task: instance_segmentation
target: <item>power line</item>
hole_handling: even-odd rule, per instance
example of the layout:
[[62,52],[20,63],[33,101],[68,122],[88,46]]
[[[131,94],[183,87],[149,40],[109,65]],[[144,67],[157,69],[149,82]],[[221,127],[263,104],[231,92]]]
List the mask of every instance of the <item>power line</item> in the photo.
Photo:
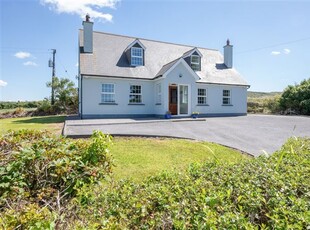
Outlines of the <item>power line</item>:
[[307,40],[310,40],[310,37],[306,37],[308,38],[304,38],[296,40],[280,43],[267,46],[253,49],[243,51],[239,52],[236,52],[236,54],[240,54],[252,52],[261,50],[271,48],[280,46],[290,44],[299,42]]
[[66,73],[67,77],[71,78],[71,77],[68,72],[66,67],[64,65],[62,61],[62,60],[58,54],[57,55],[57,56],[61,65],[62,66],[65,73]]

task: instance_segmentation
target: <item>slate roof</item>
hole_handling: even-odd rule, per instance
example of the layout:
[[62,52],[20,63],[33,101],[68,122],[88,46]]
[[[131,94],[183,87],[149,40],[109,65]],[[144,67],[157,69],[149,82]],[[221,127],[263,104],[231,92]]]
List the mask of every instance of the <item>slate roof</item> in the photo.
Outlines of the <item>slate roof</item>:
[[[144,59],[145,61],[145,65],[136,67],[130,66],[125,53],[125,49],[137,38],[100,32],[99,32],[93,32],[93,54],[84,53],[80,53],[80,73],[84,75],[106,76],[124,78],[149,79],[149,80],[160,77],[167,71],[181,58],[187,53],[192,51],[196,47],[170,43],[138,38],[141,43],[146,47]],[[197,47],[197,48],[202,54],[201,63],[201,71],[197,71],[196,73],[200,78],[199,82],[215,84],[242,85],[249,85],[234,68],[228,69],[223,62],[223,56],[218,50],[202,48]],[[83,30],[79,30],[79,43],[80,47],[83,47]]]

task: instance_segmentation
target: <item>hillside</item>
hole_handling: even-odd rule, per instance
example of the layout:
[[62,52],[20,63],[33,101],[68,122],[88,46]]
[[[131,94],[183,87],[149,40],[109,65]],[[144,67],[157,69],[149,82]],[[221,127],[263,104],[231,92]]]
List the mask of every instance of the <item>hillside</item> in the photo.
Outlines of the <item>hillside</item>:
[[262,92],[248,91],[247,94],[248,98],[256,98],[271,97],[278,95],[280,95],[283,93],[281,92]]

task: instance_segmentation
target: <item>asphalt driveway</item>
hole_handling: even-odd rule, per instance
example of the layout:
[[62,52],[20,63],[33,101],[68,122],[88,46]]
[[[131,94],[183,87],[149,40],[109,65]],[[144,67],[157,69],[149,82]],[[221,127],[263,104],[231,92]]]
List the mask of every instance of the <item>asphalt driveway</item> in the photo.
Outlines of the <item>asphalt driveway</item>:
[[292,136],[306,136],[310,137],[310,117],[294,116],[253,115],[234,117],[214,117],[199,119],[174,119],[170,120],[154,119],[98,119],[76,120],[66,120],[63,134],[70,137],[80,137],[92,135],[93,130],[99,130],[112,135],[145,136],[157,136],[185,138],[213,142],[241,150],[252,155],[257,156],[265,152],[270,154],[279,149],[286,140]]

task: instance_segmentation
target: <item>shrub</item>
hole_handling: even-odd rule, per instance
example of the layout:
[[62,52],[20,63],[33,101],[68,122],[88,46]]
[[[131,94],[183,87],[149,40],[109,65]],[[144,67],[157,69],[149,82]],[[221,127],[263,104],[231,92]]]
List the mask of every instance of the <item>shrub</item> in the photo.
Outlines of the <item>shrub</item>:
[[300,114],[310,115],[310,78],[306,80],[304,80],[299,84],[294,85],[296,86],[289,85],[284,91],[279,101],[280,105],[280,107],[284,110],[286,110],[293,111]]
[[0,102],[0,109],[7,109],[24,108],[37,108],[40,103],[40,101],[25,101],[11,102],[7,102],[3,101],[5,102]]
[[[9,216],[5,215],[5,220],[12,222],[15,227],[19,224],[25,227],[30,226],[27,218],[31,218],[31,216],[37,216],[38,220],[44,219],[47,216],[53,216],[51,212],[56,210],[61,214],[61,207],[65,206],[71,198],[75,196],[77,192],[83,185],[93,183],[106,177],[111,173],[112,161],[108,150],[111,143],[111,137],[96,131],[93,134],[90,141],[84,140],[74,140],[62,137],[51,136],[48,132],[21,130],[8,132],[0,138],[0,211],[3,213],[11,213]],[[48,223],[42,222],[44,226]],[[38,208],[42,210],[39,213]]]

